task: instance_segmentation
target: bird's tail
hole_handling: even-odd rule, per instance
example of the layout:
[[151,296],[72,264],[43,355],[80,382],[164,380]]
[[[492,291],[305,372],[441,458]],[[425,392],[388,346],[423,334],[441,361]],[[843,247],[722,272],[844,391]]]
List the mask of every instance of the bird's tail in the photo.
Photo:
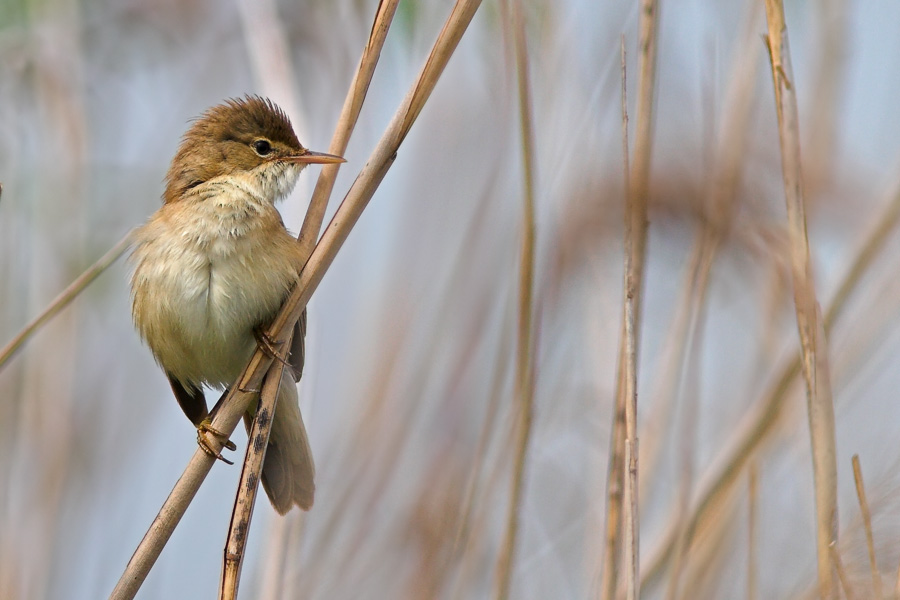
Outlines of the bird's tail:
[[[296,384],[286,368],[282,377],[275,414],[262,471],[261,482],[275,510],[280,514],[285,515],[294,504],[305,510],[309,510],[313,504],[315,489],[314,479],[315,469],[311,450],[299,407]],[[253,414],[244,414],[244,421],[249,433]]]

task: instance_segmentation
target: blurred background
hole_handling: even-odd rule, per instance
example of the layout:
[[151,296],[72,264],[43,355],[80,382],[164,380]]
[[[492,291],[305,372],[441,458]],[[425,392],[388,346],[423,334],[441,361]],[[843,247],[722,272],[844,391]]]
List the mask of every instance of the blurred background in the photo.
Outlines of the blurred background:
[[[317,499],[312,512],[279,518],[264,499],[258,503],[241,589],[246,598],[488,598],[506,517],[511,477],[516,303],[523,183],[516,77],[505,3],[485,1],[392,168],[310,303],[306,369],[299,393],[317,464]],[[799,346],[792,301],[778,139],[761,1],[661,1],[648,256],[640,355],[641,547],[645,598],[809,598],[815,582],[814,500],[804,391],[791,364]],[[269,96],[288,111],[304,146],[325,151],[378,4],[375,0],[224,2],[213,0],[1,0],[0,25],[0,346],[10,340],[68,284],[159,206],[166,168],[190,119],[224,99],[251,93]],[[635,106],[638,2],[525,1],[536,144],[537,216],[535,407],[512,584],[513,598],[587,598],[598,594],[603,547],[606,481],[622,300],[624,169],[621,137],[620,38],[627,48],[629,106]],[[0,599],[89,599],[106,597],[196,446],[194,431],[131,325],[127,263],[120,259],[0,369]],[[836,415],[842,563],[858,597],[869,597],[872,584],[850,458],[859,454],[872,513],[876,554],[885,590],[894,590],[900,553],[898,358],[900,354],[900,239],[896,236],[900,5],[890,0],[787,2],[817,293],[826,313],[849,272],[856,275],[828,333]],[[239,468],[217,463],[144,585],[138,598],[214,598]],[[349,187],[423,63],[450,7],[446,1],[402,0],[336,186],[331,211]],[[318,169],[309,169],[282,209],[288,228],[297,231]],[[715,238],[705,284],[691,285],[703,238]],[[679,524],[696,525],[692,543],[678,544]],[[686,306],[700,299],[699,317],[688,327]],[[862,248],[882,238],[866,263],[856,262]],[[713,213],[707,208],[716,188],[726,201]],[[236,433],[241,458],[246,437]]]

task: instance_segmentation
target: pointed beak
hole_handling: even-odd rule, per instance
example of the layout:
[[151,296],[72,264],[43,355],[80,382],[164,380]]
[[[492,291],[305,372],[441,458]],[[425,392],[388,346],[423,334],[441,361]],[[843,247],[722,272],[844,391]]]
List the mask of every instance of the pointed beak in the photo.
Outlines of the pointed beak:
[[308,164],[334,164],[347,162],[344,158],[331,154],[316,152],[304,149],[300,154],[284,158],[283,160],[293,163]]

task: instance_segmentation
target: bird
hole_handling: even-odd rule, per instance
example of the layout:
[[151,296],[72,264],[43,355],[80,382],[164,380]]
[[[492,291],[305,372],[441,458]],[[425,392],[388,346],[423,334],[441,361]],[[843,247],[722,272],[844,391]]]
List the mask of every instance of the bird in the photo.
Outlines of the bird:
[[[299,243],[288,231],[275,204],[291,192],[301,171],[308,165],[346,162],[342,157],[308,150],[299,141],[285,112],[269,99],[250,95],[230,99],[205,111],[187,130],[166,174],[162,205],[134,235],[131,284],[132,314],[135,327],[165,373],[180,407],[196,428],[198,443],[206,452],[225,460],[210,444],[209,436],[222,438],[225,447],[234,451],[235,446],[223,433],[212,428],[203,387],[226,391],[236,380],[259,344],[272,353],[275,344],[263,334],[296,283],[304,260]],[[315,496],[315,465],[299,407],[296,383],[303,371],[306,310],[297,323],[282,379],[261,477],[263,486],[275,510],[284,516],[294,505],[309,511]],[[243,418],[248,431],[257,405],[253,403]]]

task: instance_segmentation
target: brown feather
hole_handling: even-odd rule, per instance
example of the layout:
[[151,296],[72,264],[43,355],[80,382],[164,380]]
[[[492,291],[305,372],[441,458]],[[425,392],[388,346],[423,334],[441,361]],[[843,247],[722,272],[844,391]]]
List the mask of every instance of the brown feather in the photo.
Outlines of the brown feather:
[[175,396],[180,406],[185,414],[195,426],[199,426],[202,421],[208,416],[208,411],[204,394],[201,388],[190,384],[185,385],[170,374],[166,373]]

